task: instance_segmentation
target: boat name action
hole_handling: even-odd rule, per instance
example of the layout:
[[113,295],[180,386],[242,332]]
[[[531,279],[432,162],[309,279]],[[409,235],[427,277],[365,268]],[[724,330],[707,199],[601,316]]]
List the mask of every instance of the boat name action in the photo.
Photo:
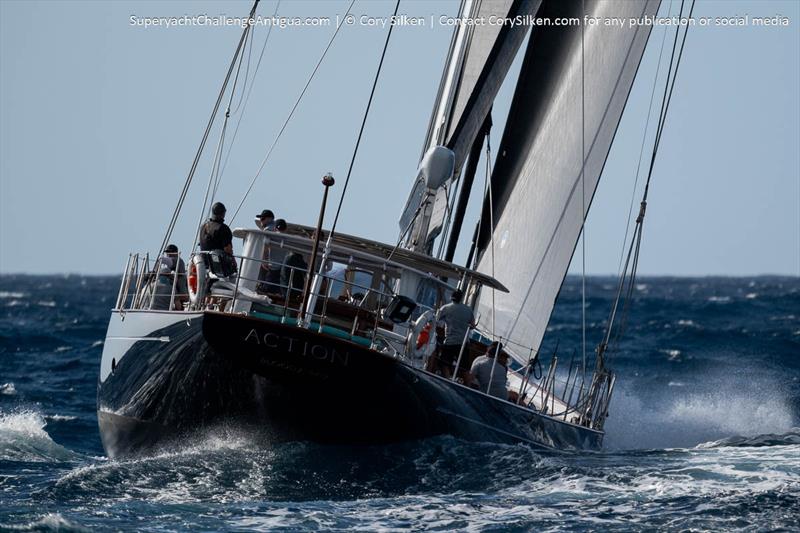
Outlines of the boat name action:
[[261,334],[254,327],[244,338],[245,342],[253,343],[264,346],[268,348],[282,349],[289,353],[298,353],[306,357],[310,357],[336,365],[344,366],[348,366],[349,358],[349,351],[341,352],[333,347],[328,347],[292,337],[269,332]]

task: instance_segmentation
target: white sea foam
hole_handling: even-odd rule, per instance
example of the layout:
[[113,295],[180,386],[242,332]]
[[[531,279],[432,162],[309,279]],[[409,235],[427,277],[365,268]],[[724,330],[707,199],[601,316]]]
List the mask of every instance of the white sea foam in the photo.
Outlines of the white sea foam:
[[729,303],[732,299],[728,296],[712,296],[707,299],[708,302],[717,303]]
[[667,359],[671,361],[680,361],[681,351],[677,349],[662,349],[658,351],[667,355]]
[[56,414],[54,415],[47,415],[44,417],[48,420],[59,421],[70,421],[75,420],[78,418],[76,416],[64,415],[60,415]]
[[45,430],[46,422],[41,413],[26,410],[17,412],[5,413],[0,413],[0,460],[35,462],[64,461],[74,459],[76,454],[54,442]]
[[8,396],[13,396],[17,394],[17,391],[13,382],[8,382],[0,385],[0,394]]
[[8,291],[0,291],[0,299],[16,299],[23,298],[27,295],[26,294],[22,292]]
[[59,513],[48,513],[33,521],[25,524],[15,525],[2,525],[2,531],[29,531],[40,532],[45,531],[68,532],[80,532],[89,531],[88,529],[72,522],[66,519]]
[[611,448],[627,449],[690,447],[701,443],[738,435],[749,436],[771,433],[782,433],[791,429],[796,423],[791,405],[785,394],[768,383],[751,383],[745,388],[739,383],[725,382],[724,378],[710,378],[708,382],[718,384],[713,391],[694,391],[683,383],[679,390],[671,387],[673,395],[645,401],[621,389],[616,392],[610,407],[610,413],[606,428],[606,445]]

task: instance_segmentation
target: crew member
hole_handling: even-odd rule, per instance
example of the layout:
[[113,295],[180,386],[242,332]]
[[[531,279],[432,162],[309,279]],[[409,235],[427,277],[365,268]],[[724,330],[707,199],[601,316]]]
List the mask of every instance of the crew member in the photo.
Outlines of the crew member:
[[506,399],[511,399],[508,391],[506,387],[507,379],[508,354],[503,351],[503,345],[496,341],[491,343],[487,349],[485,354],[476,358],[471,366],[470,377],[470,384],[476,386],[480,391],[499,398]]
[[[225,205],[220,202],[215,202],[212,207],[212,214],[210,218],[202,227],[200,233],[200,251],[215,252],[219,255],[221,271],[215,273],[226,277],[236,273],[236,263],[233,257],[232,237],[232,233],[230,229],[224,222],[226,211]],[[216,265],[212,259],[212,270]]]
[[443,324],[445,333],[442,345],[438,350],[429,360],[428,371],[438,372],[447,378],[451,377],[455,369],[462,378],[467,376],[463,364],[456,370],[455,366],[468,329],[476,326],[472,308],[462,303],[463,294],[462,290],[454,290],[451,296],[451,303],[442,306],[437,313],[437,322]]
[[[179,258],[179,251],[176,245],[170,243],[164,250],[162,257],[156,262],[159,266],[156,279],[155,292],[151,309],[160,310],[169,310],[173,294],[173,287],[175,288],[173,309],[182,309],[184,302],[188,301],[188,293],[185,264],[183,260]],[[173,281],[175,275],[179,276],[177,280]]]
[[[262,267],[266,270],[266,286],[268,292],[283,294],[284,292],[281,282],[282,272],[287,253],[287,249],[277,244],[271,244],[268,250],[268,262],[262,263]],[[273,231],[277,233],[285,233],[287,226],[285,219],[278,219],[273,224]]]
[[256,216],[256,225],[264,231],[271,231],[275,229],[275,218],[273,212],[268,209],[264,209],[260,214]]

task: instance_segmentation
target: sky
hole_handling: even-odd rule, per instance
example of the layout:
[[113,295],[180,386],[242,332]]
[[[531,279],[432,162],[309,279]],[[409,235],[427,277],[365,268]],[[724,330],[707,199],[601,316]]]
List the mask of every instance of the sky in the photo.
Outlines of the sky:
[[[248,1],[73,2],[0,0],[0,272],[120,274],[130,252],[155,251],[162,239],[242,29],[235,27],[188,26],[146,28],[131,21],[146,17],[244,15],[251,9]],[[658,275],[800,275],[800,2],[789,0],[697,0],[695,17],[782,16],[790,19],[787,27],[695,27],[690,30],[651,185],[639,273]],[[337,179],[331,207],[338,201],[387,29],[358,24],[342,28],[232,226],[253,226],[253,215],[268,207],[290,222],[314,225],[322,193],[320,177],[330,170]],[[414,177],[453,27],[428,23],[423,27],[395,26],[337,229],[392,244],[397,240],[399,217]],[[250,66],[251,97],[232,112],[228,134],[239,124],[217,195],[233,213],[333,32],[334,26],[272,29],[257,73],[254,68],[269,30],[264,26],[255,28]],[[663,28],[654,28],[586,225],[586,270],[591,274],[617,273]],[[191,248],[219,134],[217,123],[172,239],[183,249]],[[278,12],[282,16],[343,16],[349,1],[281,1]],[[401,1],[400,13],[425,17],[457,14],[458,1]],[[493,144],[498,145],[519,64],[517,60],[495,106]],[[395,2],[358,0],[352,13],[386,17]],[[464,261],[479,202],[473,195],[456,261]],[[275,0],[262,0],[258,13],[273,14]],[[571,271],[581,268],[578,254]]]

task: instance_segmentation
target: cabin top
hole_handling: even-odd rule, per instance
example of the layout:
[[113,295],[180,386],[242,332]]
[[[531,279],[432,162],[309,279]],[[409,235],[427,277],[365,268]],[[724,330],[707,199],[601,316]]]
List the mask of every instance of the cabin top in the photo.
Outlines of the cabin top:
[[[334,255],[341,257],[350,257],[373,263],[384,263],[391,266],[413,271],[424,276],[432,275],[441,278],[459,279],[464,276],[488,287],[504,292],[510,292],[503,284],[491,276],[450,263],[433,257],[383,243],[337,232],[333,237],[332,246]],[[249,232],[266,236],[271,241],[283,241],[287,244],[306,249],[313,245],[312,236],[316,228],[292,223],[285,233],[273,232],[265,232],[259,229],[236,228],[232,234],[238,238],[244,238]],[[327,241],[329,231],[322,231],[321,246]]]

